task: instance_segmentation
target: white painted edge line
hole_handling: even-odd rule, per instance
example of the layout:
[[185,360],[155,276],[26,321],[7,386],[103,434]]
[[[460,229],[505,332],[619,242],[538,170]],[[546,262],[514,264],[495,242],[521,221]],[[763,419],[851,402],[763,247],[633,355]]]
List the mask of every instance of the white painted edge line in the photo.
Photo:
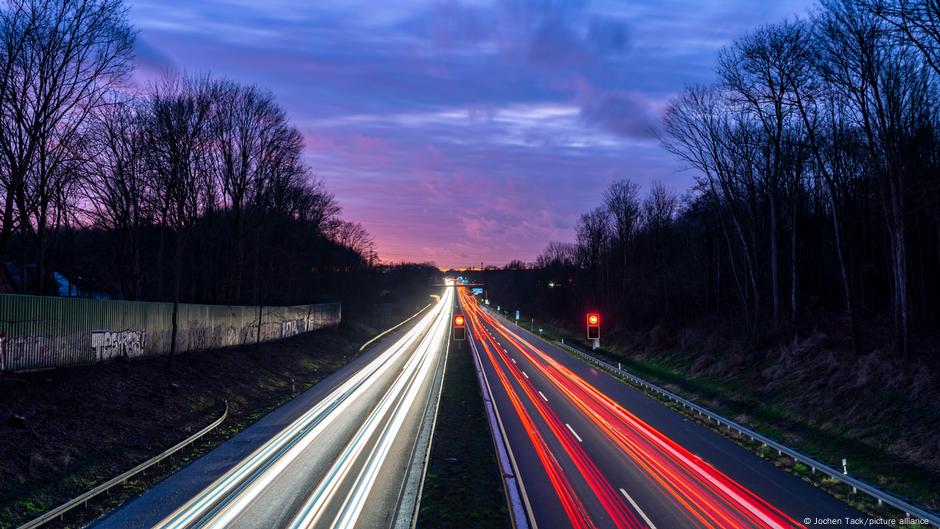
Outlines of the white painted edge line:
[[649,527],[651,529],[657,529],[655,525],[629,494],[622,488],[618,488],[622,494],[643,519]]
[[576,438],[579,443],[583,443],[582,439],[570,425],[571,424],[565,423],[565,425],[572,435]]

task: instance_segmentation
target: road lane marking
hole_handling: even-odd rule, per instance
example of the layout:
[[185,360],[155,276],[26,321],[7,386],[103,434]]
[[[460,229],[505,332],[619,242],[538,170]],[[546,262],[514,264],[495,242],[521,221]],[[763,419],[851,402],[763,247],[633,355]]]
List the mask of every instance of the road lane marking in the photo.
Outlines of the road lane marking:
[[582,439],[570,425],[570,424],[566,423],[565,424],[568,429],[577,440],[579,443],[583,443]]
[[627,492],[622,488],[618,489],[633,507],[640,515],[647,524],[650,529],[657,529],[655,525],[649,518],[645,513]]
[[511,358],[511,359],[514,364],[517,363],[515,359],[513,358]]
[[546,396],[540,391],[538,391],[539,395],[542,397],[545,402],[548,402],[548,400]]
[[525,378],[529,379],[529,377],[523,370],[522,373],[525,377]]

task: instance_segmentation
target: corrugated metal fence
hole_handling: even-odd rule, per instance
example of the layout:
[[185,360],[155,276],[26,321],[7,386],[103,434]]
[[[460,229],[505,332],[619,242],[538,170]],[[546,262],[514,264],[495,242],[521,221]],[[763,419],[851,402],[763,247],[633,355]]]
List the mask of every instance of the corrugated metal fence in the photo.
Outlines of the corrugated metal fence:
[[[172,304],[0,294],[0,371],[20,371],[97,362],[119,357],[131,358],[169,353],[172,330]],[[242,306],[179,304],[177,352],[182,352],[253,343],[257,340],[260,315],[262,341],[278,339],[325,327],[339,325],[341,318],[341,304],[334,303],[280,307],[262,307]]]

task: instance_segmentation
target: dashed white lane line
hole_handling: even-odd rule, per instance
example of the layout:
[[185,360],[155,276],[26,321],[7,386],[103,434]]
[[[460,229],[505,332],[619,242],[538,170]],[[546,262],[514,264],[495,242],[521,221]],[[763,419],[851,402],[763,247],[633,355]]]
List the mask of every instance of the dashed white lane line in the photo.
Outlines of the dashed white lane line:
[[649,527],[651,529],[657,529],[655,525],[627,492],[621,487],[619,490],[632,506],[640,515]]
[[522,373],[525,377],[525,378],[529,379],[529,377],[523,370]]
[[517,363],[515,359],[513,358],[511,358],[511,361],[515,364]]
[[548,402],[548,400],[546,396],[540,391],[538,391],[538,392],[542,399],[546,402]]
[[568,429],[577,440],[580,444],[584,441],[582,439],[568,423],[564,423]]

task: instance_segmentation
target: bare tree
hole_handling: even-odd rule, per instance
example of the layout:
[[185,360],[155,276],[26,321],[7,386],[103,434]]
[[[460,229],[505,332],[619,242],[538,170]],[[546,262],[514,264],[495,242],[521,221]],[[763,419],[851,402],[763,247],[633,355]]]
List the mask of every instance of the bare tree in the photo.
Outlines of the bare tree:
[[627,288],[627,275],[626,271],[628,263],[629,247],[640,216],[639,186],[630,180],[619,180],[610,184],[604,195],[604,204],[613,220],[614,229],[622,258],[620,265],[621,271],[621,289],[624,294]]
[[907,236],[909,182],[911,178],[908,149],[913,138],[929,119],[931,90],[924,68],[910,48],[896,43],[887,30],[884,20],[850,0],[834,0],[825,2],[826,12],[819,20],[822,52],[826,66],[825,73],[829,81],[845,93],[857,126],[863,135],[869,158],[869,167],[877,177],[891,248],[890,256],[896,328],[900,349],[907,353],[909,348],[910,309],[908,273]]
[[142,258],[142,230],[154,222],[152,209],[151,182],[147,171],[145,138],[146,110],[138,100],[118,100],[93,115],[87,136],[87,155],[83,165],[82,194],[85,214],[103,231],[117,235],[116,266],[120,280],[119,290],[125,299],[141,299],[144,293],[144,276]]
[[42,249],[51,207],[62,202],[55,199],[68,184],[63,179],[75,174],[68,167],[78,135],[89,114],[105,102],[106,93],[129,71],[134,36],[126,16],[126,8],[120,0],[8,0],[0,11],[0,23],[3,44],[0,86],[0,154],[3,158],[4,207],[2,227],[0,231],[0,262],[5,261],[15,220],[18,225],[23,241],[30,236],[36,238],[41,269],[44,265]]
[[610,219],[607,210],[601,206],[580,216],[576,229],[579,261],[581,266],[588,269],[591,276],[592,305],[598,303],[600,299],[599,293],[601,285],[602,268],[604,253],[608,247],[610,236]]
[[574,267],[577,263],[577,247],[575,244],[553,241],[547,245],[545,250],[539,256],[536,262],[536,266],[540,268],[563,267]]
[[374,241],[366,229],[359,222],[343,221],[339,221],[335,231],[331,234],[331,238],[336,242],[363,255],[367,255],[371,250],[374,245]]
[[211,181],[207,177],[207,155],[210,143],[209,124],[213,108],[211,86],[207,78],[174,78],[165,79],[154,87],[148,103],[148,114],[144,133],[147,161],[150,171],[160,219],[165,225],[173,229],[175,238],[173,304],[173,328],[171,340],[170,364],[175,353],[178,324],[178,306],[181,295],[184,253],[194,224],[211,203],[207,198],[210,194]]
[[863,0],[859,2],[872,14],[886,22],[890,28],[894,30],[903,41],[916,47],[921,53],[929,66],[936,74],[940,74],[940,1],[936,0]]
[[718,70],[724,84],[728,87],[731,100],[759,124],[761,134],[755,138],[767,146],[760,150],[761,160],[755,167],[762,180],[761,188],[768,201],[771,288],[773,317],[778,322],[781,314],[781,289],[779,236],[781,229],[779,224],[782,194],[789,186],[783,180],[788,173],[785,143],[792,132],[793,111],[788,103],[791,98],[789,79],[795,75],[794,70],[805,66],[797,57],[803,52],[797,41],[788,37],[792,34],[787,25],[763,27],[738,41],[734,46],[720,55]]
[[279,172],[284,160],[295,160],[302,148],[297,132],[288,125],[285,112],[275,102],[272,94],[252,86],[242,86],[230,81],[217,81],[212,88],[215,110],[211,119],[210,130],[214,140],[210,154],[212,162],[211,166],[221,192],[222,206],[230,211],[233,244],[237,251],[231,297],[237,299],[241,298],[245,261],[247,211],[257,206],[267,187],[280,177]]
[[[665,116],[662,141],[665,147],[700,172],[699,186],[722,205],[722,228],[732,269],[747,318],[756,327],[761,301],[757,277],[756,225],[753,221],[755,208],[753,170],[756,142],[749,140],[754,133],[741,115],[727,108],[722,92],[718,88],[692,87],[685,91],[670,105]],[[738,278],[734,247],[735,240],[743,253],[745,280]]]
[[647,197],[642,204],[642,218],[647,231],[653,239],[653,261],[657,276],[664,309],[663,313],[664,317],[669,317],[669,301],[665,257],[665,247],[671,235],[670,231],[678,210],[678,200],[673,194],[669,192],[661,182],[654,182]]

